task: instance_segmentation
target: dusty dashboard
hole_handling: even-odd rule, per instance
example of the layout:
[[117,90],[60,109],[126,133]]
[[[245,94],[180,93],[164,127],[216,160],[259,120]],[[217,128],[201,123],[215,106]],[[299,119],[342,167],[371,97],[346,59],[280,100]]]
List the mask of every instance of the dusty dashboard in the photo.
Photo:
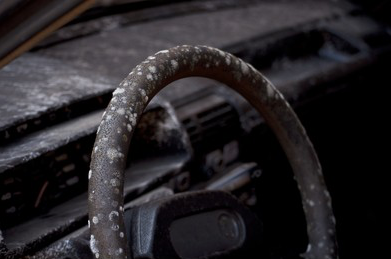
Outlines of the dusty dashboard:
[[[285,96],[303,121],[324,164],[326,180],[334,202],[340,251],[341,258],[353,258],[358,254],[372,255],[381,252],[375,249],[375,243],[382,242],[377,234],[379,206],[371,200],[383,195],[376,189],[383,176],[378,173],[372,182],[364,178],[366,172],[381,155],[377,153],[363,156],[386,134],[377,131],[378,119],[385,115],[384,96],[378,94],[386,81],[391,43],[391,37],[387,28],[366,15],[353,5],[328,1],[244,1],[240,5],[234,1],[192,1],[188,3],[174,2],[169,5],[142,6],[135,9],[118,7],[103,15],[96,9],[56,32],[37,46],[0,70],[0,142],[0,230],[0,256],[6,258],[92,258],[87,225],[87,184],[91,150],[102,114],[115,88],[136,64],[157,51],[181,44],[208,45],[221,48],[247,61],[267,76]],[[136,132],[129,157],[125,190],[125,202],[128,209],[152,199],[190,190],[215,189],[230,191],[262,218],[269,258],[294,258],[306,250],[305,224],[299,196],[288,164],[275,139],[255,110],[241,97],[217,82],[201,78],[191,78],[174,83],[149,104]],[[372,142],[364,138],[360,151],[355,144],[358,136],[374,134],[378,134]],[[364,221],[374,227],[364,227],[358,239],[356,225]],[[356,242],[366,247],[363,251],[355,251]],[[361,204],[348,202],[352,197],[361,200]],[[351,194],[345,192],[345,186],[353,186]],[[361,120],[370,118],[366,114],[371,114],[371,125]]]

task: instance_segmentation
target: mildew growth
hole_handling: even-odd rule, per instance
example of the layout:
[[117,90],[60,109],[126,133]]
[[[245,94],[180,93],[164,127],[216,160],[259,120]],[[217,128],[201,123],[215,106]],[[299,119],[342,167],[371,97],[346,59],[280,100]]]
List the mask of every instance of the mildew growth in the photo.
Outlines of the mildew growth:
[[95,256],[95,258],[99,258],[99,254],[98,243],[100,243],[96,240],[94,235],[91,235],[90,238],[90,248],[92,252]]
[[119,212],[117,211],[111,211],[109,215],[109,219],[110,221],[114,221],[114,217],[119,217]]
[[123,88],[118,88],[113,92],[113,96],[124,93],[125,91],[125,89]]
[[[305,258],[337,258],[335,235],[335,220],[331,207],[331,199],[325,187],[321,167],[312,145],[308,138],[304,129],[289,105],[278,90],[252,66],[230,54],[214,48],[205,46],[190,46],[186,45],[160,51],[149,57],[135,68],[113,93],[113,97],[102,119],[102,123],[99,127],[92,157],[91,166],[93,173],[89,173],[89,215],[91,222],[91,248],[96,258],[119,258],[123,259],[127,257],[127,242],[123,219],[123,173],[126,161],[124,154],[127,154],[132,135],[141,114],[151,99],[164,87],[163,83],[189,76],[203,76],[221,81],[240,93],[251,102],[267,121],[280,141],[290,160],[301,195],[304,211],[306,216],[309,245]],[[97,214],[98,221],[93,221]]]
[[226,55],[225,60],[226,64],[229,65],[231,64],[231,59],[229,55]]
[[111,160],[120,159],[124,157],[124,155],[120,152],[113,148],[109,148],[107,151],[107,157]]
[[178,62],[175,60],[171,60],[170,62],[173,69],[174,70],[176,70],[178,67]]
[[169,53],[169,50],[163,50],[158,52],[154,55],[157,55],[162,54]]
[[315,206],[315,202],[311,200],[308,200],[307,202],[309,206],[314,207]]
[[98,217],[94,216],[92,219],[92,221],[94,224],[98,224],[99,222],[99,221]]
[[119,186],[120,185],[119,180],[113,178],[113,179],[110,180],[110,184],[114,187]]
[[119,225],[118,224],[114,224],[111,226],[111,230],[116,231],[120,230],[119,229]]
[[249,72],[249,66],[246,64],[248,63],[246,63],[241,60],[240,62],[241,68],[242,73],[245,75]]
[[125,113],[125,109],[123,108],[119,108],[116,112],[121,115],[124,115]]
[[120,248],[116,251],[116,255],[119,255],[123,253],[123,249],[121,248]]

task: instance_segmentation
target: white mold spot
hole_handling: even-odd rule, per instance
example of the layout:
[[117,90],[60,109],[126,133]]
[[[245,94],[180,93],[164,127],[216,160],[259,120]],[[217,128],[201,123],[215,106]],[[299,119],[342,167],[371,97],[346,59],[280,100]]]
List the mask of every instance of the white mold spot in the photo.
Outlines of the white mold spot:
[[245,62],[241,61],[241,70],[244,75],[245,75],[249,72],[249,68],[247,64]]
[[153,78],[152,74],[148,74],[147,77],[148,80],[152,81],[153,79]]
[[111,227],[112,230],[114,231],[118,231],[119,229],[119,225],[117,224],[113,224]]
[[113,178],[113,179],[110,180],[111,185],[114,187],[119,186],[119,184],[118,180]]
[[267,96],[270,98],[274,97],[274,92],[272,88],[269,84],[266,84],[265,86],[266,88]]
[[121,94],[125,92],[125,89],[121,88],[117,88],[113,93],[113,95],[116,95]]
[[127,124],[127,128],[128,132],[131,132],[132,130],[132,126],[129,124]]
[[88,228],[90,228],[90,220],[88,220]]
[[99,223],[99,221],[98,217],[94,216],[92,220],[92,221],[95,225]]
[[90,179],[92,175],[92,170],[89,170],[88,177],[88,179]]
[[315,205],[314,201],[310,200],[308,200],[308,205],[312,207],[316,206]]
[[229,65],[231,64],[231,61],[230,56],[227,55],[225,58],[226,64]]
[[[120,86],[127,87],[130,85],[131,85],[131,84],[130,80],[125,80],[121,82],[120,85]],[[119,87],[117,88],[122,88],[120,87]]]
[[161,54],[169,53],[169,51],[168,50],[163,50],[158,52],[154,55]]
[[121,238],[124,238],[124,233],[122,232],[120,232],[119,235]]
[[178,67],[178,62],[175,60],[171,60],[171,62],[170,62],[173,69],[176,70]]
[[119,255],[123,253],[123,249],[121,248],[119,248],[116,253],[116,255]]
[[114,217],[119,217],[119,213],[116,211],[111,211],[109,215],[109,219],[110,221],[114,221]]
[[95,254],[96,258],[99,258],[99,249],[97,247],[98,242],[95,238],[94,235],[91,235],[90,240],[90,248],[93,254]]
[[148,69],[151,73],[156,73],[156,67],[154,66],[149,66]]
[[129,116],[129,121],[133,127],[135,127],[137,119],[137,114],[135,113],[130,113]]
[[140,70],[138,73],[137,71],[137,75],[140,75],[141,77],[142,73]]
[[124,115],[125,113],[125,109],[123,108],[119,108],[116,112],[121,115]]
[[220,56],[224,57],[226,55],[225,52],[221,51],[220,49],[216,49],[218,52]]
[[113,160],[117,158],[122,158],[125,156],[122,153],[113,148],[109,148],[107,151],[107,155],[110,160]]

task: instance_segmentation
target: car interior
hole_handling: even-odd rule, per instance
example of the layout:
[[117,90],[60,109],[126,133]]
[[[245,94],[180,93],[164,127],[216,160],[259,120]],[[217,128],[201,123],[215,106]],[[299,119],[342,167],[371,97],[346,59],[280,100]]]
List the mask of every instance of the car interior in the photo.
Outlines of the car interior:
[[71,0],[67,1],[29,0],[0,1],[0,259],[184,258],[268,258],[272,259],[315,258],[387,258],[390,226],[389,219],[388,148],[390,143],[386,93],[391,81],[388,74],[391,63],[391,1],[303,0]]

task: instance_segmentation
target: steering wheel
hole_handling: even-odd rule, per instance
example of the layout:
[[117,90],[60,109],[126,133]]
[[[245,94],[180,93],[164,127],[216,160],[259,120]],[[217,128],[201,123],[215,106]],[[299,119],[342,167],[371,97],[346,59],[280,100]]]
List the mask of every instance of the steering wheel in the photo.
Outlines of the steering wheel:
[[238,92],[251,104],[258,110],[274,133],[287,156],[294,173],[300,193],[307,224],[307,232],[309,240],[308,248],[304,256],[309,259],[331,259],[338,258],[336,243],[335,226],[335,219],[332,212],[331,199],[324,182],[322,170],[315,151],[302,125],[294,112],[279,91],[259,72],[249,64],[230,54],[215,48],[204,46],[191,46],[185,45],[158,52],[134,68],[132,72],[124,79],[113,93],[113,97],[103,115],[101,123],[98,129],[92,155],[91,168],[89,172],[89,190],[88,205],[91,236],[90,242],[91,250],[96,258],[130,258],[130,253],[125,232],[123,203],[124,171],[131,138],[142,113],[149,102],[160,90],[173,81],[187,77],[196,76],[205,77],[220,81]]

